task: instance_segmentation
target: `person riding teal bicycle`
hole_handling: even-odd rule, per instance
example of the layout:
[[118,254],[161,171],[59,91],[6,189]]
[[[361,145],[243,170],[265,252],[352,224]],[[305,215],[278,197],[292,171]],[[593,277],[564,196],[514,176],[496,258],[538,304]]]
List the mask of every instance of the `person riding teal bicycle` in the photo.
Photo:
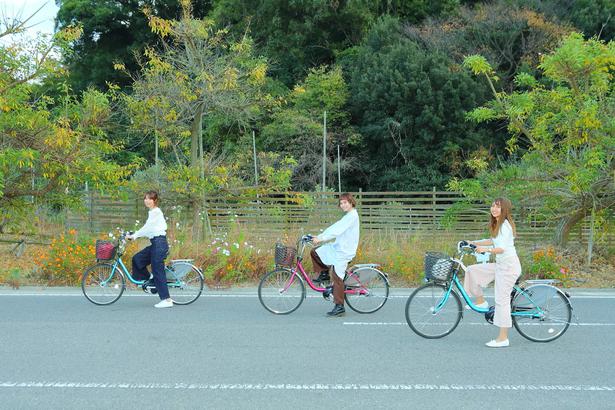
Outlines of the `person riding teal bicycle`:
[[487,342],[486,346],[496,348],[509,346],[508,333],[509,329],[512,325],[511,314],[511,292],[515,283],[521,274],[521,265],[515,249],[514,242],[516,231],[512,216],[512,205],[509,199],[503,197],[495,199],[490,208],[490,220],[489,227],[492,238],[471,242],[479,253],[488,252],[495,254],[495,263],[469,265],[464,280],[464,287],[470,295],[476,297],[475,303],[478,308],[489,308],[488,304],[484,298],[482,288],[495,280],[494,290],[495,296],[495,309],[493,324],[499,327],[499,333],[496,339]]
[[[143,285],[144,290],[155,287],[161,300],[154,306],[157,308],[166,308],[174,306],[169,294],[165,270],[164,261],[168,254],[169,247],[166,236],[167,224],[163,214],[161,210],[158,206],[158,193],[155,191],[147,191],[144,196],[144,204],[149,209],[148,218],[144,226],[133,234],[125,236],[128,239],[136,239],[140,237],[146,237],[150,239],[151,245],[145,248],[133,256],[132,260],[133,276],[138,279],[142,280],[151,279]],[[152,275],[150,275],[147,269],[147,265],[151,265]]]
[[[321,273],[315,281],[320,282],[328,280],[330,275],[333,279],[333,295],[335,307],[326,315],[331,316],[339,316],[345,314],[344,301],[344,277],[349,262],[355,257],[359,241],[359,218],[354,197],[348,193],[344,193],[339,196],[339,206],[345,213],[344,217],[329,227],[322,233],[312,239],[314,245],[335,239],[334,243],[327,243],[311,251],[312,260],[315,271]],[[333,269],[333,274],[329,274],[329,269]]]

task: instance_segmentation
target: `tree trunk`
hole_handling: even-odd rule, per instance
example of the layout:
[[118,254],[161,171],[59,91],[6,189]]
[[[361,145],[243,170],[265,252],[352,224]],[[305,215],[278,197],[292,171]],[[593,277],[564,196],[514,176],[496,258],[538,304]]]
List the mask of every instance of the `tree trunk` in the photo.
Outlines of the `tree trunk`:
[[[204,107],[202,103],[197,105],[197,106],[191,129],[191,162],[190,164],[191,168],[199,170],[199,175],[203,174],[202,165],[202,151],[201,147],[202,139],[202,127]],[[199,213],[201,209],[201,205],[199,200],[199,196],[195,193],[193,193],[193,199],[192,203],[193,207],[193,218],[192,235],[194,241],[198,238],[199,223],[200,221]]]
[[196,109],[195,115],[192,123],[191,132],[191,167],[196,168],[200,167],[201,162],[199,157],[200,149],[199,145],[202,138],[202,127],[203,109],[203,105],[199,104]]
[[582,209],[577,211],[568,217],[561,219],[558,225],[555,235],[555,243],[559,246],[566,246],[570,232],[575,225],[584,219],[585,215],[585,210]]

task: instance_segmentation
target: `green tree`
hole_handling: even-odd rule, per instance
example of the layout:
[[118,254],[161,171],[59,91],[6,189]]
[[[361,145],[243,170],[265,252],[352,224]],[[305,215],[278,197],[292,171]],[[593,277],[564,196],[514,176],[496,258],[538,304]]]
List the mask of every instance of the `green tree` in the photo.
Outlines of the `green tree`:
[[297,162],[292,179],[294,190],[311,190],[320,185],[322,177],[322,162],[323,114],[327,112],[327,147],[326,176],[328,182],[337,181],[337,173],[333,158],[336,158],[338,144],[345,158],[341,166],[346,173],[352,169],[352,159],[347,156],[349,143],[352,144],[355,134],[349,124],[349,114],[345,111],[349,92],[340,67],[329,68],[322,67],[311,70],[305,80],[295,86],[286,99],[287,103],[273,113],[271,120],[262,130],[262,144],[265,149],[277,151],[284,155],[294,158]]
[[[179,18],[181,11],[180,0],[165,0],[161,1],[147,0],[56,0],[58,5],[57,24],[60,29],[79,24],[83,29],[83,35],[72,44],[72,52],[65,57],[70,71],[70,85],[76,92],[92,86],[102,90],[106,88],[106,83],[110,82],[124,86],[129,85],[129,79],[113,68],[114,63],[121,61],[131,72],[139,68],[135,56],[141,54],[146,47],[156,45],[157,38],[148,25],[148,19],[143,12],[143,8],[148,8],[152,14],[165,19]],[[194,16],[203,17],[211,10],[211,0],[194,0]]]
[[217,0],[210,16],[222,27],[230,27],[235,36],[242,36],[248,29],[258,48],[271,62],[272,76],[291,87],[301,81],[306,75],[309,69],[334,63],[336,52],[359,42],[367,26],[373,18],[370,1],[345,1],[309,0],[292,1],[284,0]]
[[[193,169],[200,169],[203,178],[203,118],[221,113],[246,127],[260,114],[257,102],[262,103],[260,89],[266,78],[267,64],[265,60],[253,56],[251,40],[244,36],[240,42],[230,42],[226,30],[216,30],[211,20],[194,19],[191,14],[190,0],[183,0],[184,14],[180,20],[165,20],[149,14],[151,29],[161,37],[163,46],[161,50],[147,49],[140,73],[133,86],[133,94],[127,97],[138,121],[135,125],[150,130],[155,136],[163,127],[156,124],[162,122],[167,126],[182,120],[189,125],[190,165]],[[185,134],[180,132],[175,138],[183,138]]]
[[342,62],[348,73],[350,93],[349,104],[354,123],[363,137],[362,142],[355,151],[362,166],[362,175],[357,173],[354,185],[375,190],[418,190],[445,185],[457,156],[469,154],[480,146],[498,145],[499,141],[479,127],[470,126],[464,121],[465,113],[487,99],[487,88],[462,71],[459,66],[442,54],[428,52],[404,35],[397,19],[386,17],[374,26],[360,47],[348,52]]
[[491,198],[497,193],[507,194],[522,204],[535,208],[544,218],[557,223],[555,239],[558,244],[565,244],[571,229],[588,216],[595,218],[597,214],[611,212],[615,204],[615,42],[606,44],[594,39],[584,41],[582,35],[574,33],[568,36],[554,52],[544,57],[539,67],[549,84],[544,85],[528,74],[519,74],[515,79],[518,90],[508,94],[495,91],[493,68],[480,56],[471,56],[465,60],[464,65],[487,81],[494,92],[495,100],[469,114],[469,118],[479,122],[503,119],[507,121],[510,134],[508,149],[519,156],[519,160],[496,169],[490,169],[480,174],[478,178],[462,181],[453,181],[450,188],[463,190],[470,198],[479,199]]
[[571,23],[577,28],[584,33],[586,38],[597,37],[607,42],[613,39],[615,35],[615,3],[610,0],[522,0],[521,3],[541,12],[553,19]]
[[553,51],[564,36],[571,32],[572,27],[558,24],[532,9],[507,0],[500,0],[469,7],[462,7],[456,15],[444,20],[430,20],[419,26],[406,26],[405,31],[408,36],[431,52],[440,52],[448,55],[461,64],[465,56],[479,53],[487,59],[497,73],[503,88],[508,89],[513,87],[512,80],[517,73],[530,70],[538,64],[540,55]]
[[[168,166],[160,170],[161,177],[168,180],[166,184],[174,193],[184,195],[193,208],[193,235],[197,235],[204,195],[215,191],[226,190],[227,185],[238,187],[252,184],[240,183],[240,170],[231,157],[226,161],[219,161],[205,151],[203,129],[208,127],[210,121],[217,125],[221,118],[227,122],[232,122],[245,133],[262,114],[262,109],[269,105],[270,96],[261,92],[266,81],[267,63],[265,59],[254,56],[252,42],[246,35],[237,41],[230,40],[227,30],[219,30],[214,27],[213,20],[192,18],[190,0],[183,0],[182,4],[184,8],[182,18],[178,20],[165,20],[148,13],[150,26],[161,38],[161,48],[157,50],[148,48],[139,73],[132,87],[134,93],[124,98],[131,111],[134,128],[139,128],[153,137],[173,148],[177,164],[173,167]],[[189,154],[187,162],[180,154],[185,151]],[[281,166],[280,173],[287,172]]]
[[93,188],[104,188],[119,181],[128,171],[108,161],[106,156],[116,150],[104,138],[106,125],[111,115],[111,105],[107,95],[94,91],[88,91],[79,99],[66,94],[56,101],[47,95],[38,93],[38,83],[49,77],[61,78],[64,71],[57,57],[68,49],[68,44],[80,35],[79,28],[68,28],[57,33],[52,39],[41,37],[34,41],[19,36],[26,25],[16,21],[4,26],[0,25],[0,111],[0,231],[27,229],[36,220],[35,212],[40,206],[69,207],[79,207],[81,191],[86,182]]

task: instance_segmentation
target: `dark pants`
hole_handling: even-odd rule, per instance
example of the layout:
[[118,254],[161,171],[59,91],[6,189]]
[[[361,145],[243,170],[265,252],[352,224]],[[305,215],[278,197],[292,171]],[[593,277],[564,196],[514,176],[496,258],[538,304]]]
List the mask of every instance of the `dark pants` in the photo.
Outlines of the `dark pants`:
[[342,279],[336,274],[333,266],[329,266],[324,264],[321,260],[316,251],[316,249],[312,249],[310,254],[315,272],[319,273],[323,271],[329,271],[330,276],[333,281],[333,291],[334,303],[344,305],[344,290],[345,286]]
[[150,239],[151,245],[145,248],[133,256],[132,261],[133,277],[138,280],[145,280],[149,278],[149,273],[146,266],[151,264],[154,283],[158,291],[158,294],[161,300],[170,298],[167,284],[164,261],[168,253],[168,245],[166,236],[158,236]]

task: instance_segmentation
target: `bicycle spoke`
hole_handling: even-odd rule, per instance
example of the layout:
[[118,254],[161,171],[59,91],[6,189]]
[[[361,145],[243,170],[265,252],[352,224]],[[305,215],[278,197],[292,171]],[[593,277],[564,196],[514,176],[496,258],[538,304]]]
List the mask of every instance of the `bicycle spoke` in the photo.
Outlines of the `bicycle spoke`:
[[259,284],[258,292],[259,300],[265,309],[276,314],[287,314],[292,312],[298,308],[302,302],[305,296],[305,286],[299,277],[291,271],[284,269],[279,269],[268,273],[262,278]]

